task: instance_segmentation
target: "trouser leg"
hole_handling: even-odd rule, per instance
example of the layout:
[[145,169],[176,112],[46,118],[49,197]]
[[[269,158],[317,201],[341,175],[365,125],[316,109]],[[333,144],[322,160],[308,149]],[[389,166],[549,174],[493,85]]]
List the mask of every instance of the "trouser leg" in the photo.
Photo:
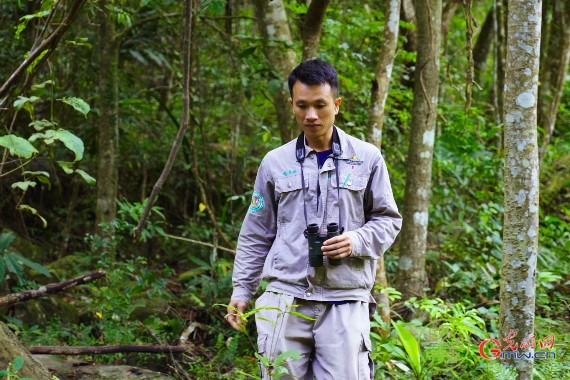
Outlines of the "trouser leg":
[[352,302],[339,305],[327,305],[322,315],[317,321],[313,330],[315,339],[315,355],[312,365],[315,377],[319,380],[342,380],[346,379],[355,380],[373,380],[373,363],[370,356],[371,347],[370,336],[370,324],[368,302]]
[[[262,308],[255,315],[258,337],[258,349],[260,354],[269,359],[271,364],[279,355],[288,351],[297,350],[301,353],[301,360],[290,359],[281,366],[288,370],[289,375],[279,377],[280,380],[299,379],[312,379],[310,365],[313,349],[313,335],[312,330],[314,322],[289,313],[291,311],[309,316],[312,312],[312,308],[305,305],[293,307],[295,301],[294,297],[270,292],[265,292],[256,302],[255,308]],[[278,369],[273,367],[268,368],[261,364],[261,370],[262,380],[271,379],[271,374]]]

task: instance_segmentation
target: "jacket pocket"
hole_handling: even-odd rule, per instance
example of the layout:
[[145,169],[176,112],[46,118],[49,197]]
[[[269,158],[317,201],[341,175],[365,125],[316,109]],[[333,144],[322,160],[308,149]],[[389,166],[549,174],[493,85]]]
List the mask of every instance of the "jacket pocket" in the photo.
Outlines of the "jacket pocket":
[[[291,176],[277,179],[275,183],[275,190],[279,195],[279,203],[277,217],[279,223],[281,224],[288,223],[295,220],[303,215],[303,208],[302,204],[304,195],[303,186],[307,191],[309,187],[309,180],[305,177],[304,186],[300,175]],[[311,202],[308,198],[304,201]]]
[[331,176],[331,185],[333,189],[333,196],[335,200],[340,194],[340,201],[339,206],[342,207],[342,213],[345,218],[347,218],[346,225],[350,230],[361,227],[364,223],[364,197],[366,188],[368,181],[368,177],[363,175],[354,173],[351,171],[342,171],[339,176],[339,182],[337,186],[336,175]]
[[337,266],[327,266],[326,268],[323,286],[330,289],[364,289],[371,288],[373,283],[373,274],[370,266],[376,263],[372,260],[364,260],[357,258],[349,258],[351,257],[343,259],[344,263]]

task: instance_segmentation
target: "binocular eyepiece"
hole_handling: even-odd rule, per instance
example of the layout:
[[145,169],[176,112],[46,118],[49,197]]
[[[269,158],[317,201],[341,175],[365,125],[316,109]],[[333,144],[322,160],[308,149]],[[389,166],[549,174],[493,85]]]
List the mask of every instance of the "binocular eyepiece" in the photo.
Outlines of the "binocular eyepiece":
[[[329,223],[327,226],[327,235],[319,235],[319,224],[310,224],[305,231],[304,234],[308,241],[309,251],[309,265],[312,267],[319,267],[323,266],[323,260],[324,256],[321,248],[324,241],[340,234],[338,223]],[[333,266],[337,266],[342,264],[342,259],[335,259],[329,258],[329,264]]]

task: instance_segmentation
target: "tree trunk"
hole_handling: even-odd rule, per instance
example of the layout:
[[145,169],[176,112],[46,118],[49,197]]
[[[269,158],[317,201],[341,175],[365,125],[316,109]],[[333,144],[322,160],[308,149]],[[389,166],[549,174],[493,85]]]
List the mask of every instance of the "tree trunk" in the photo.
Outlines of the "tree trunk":
[[322,26],[325,14],[330,0],[312,0],[305,16],[303,31],[302,35],[303,39],[303,61],[317,57]]
[[557,20],[547,25],[543,25],[543,30],[549,28],[547,35],[549,36],[548,45],[544,46],[542,50],[540,77],[541,77],[539,90],[538,115],[538,124],[544,132],[539,152],[539,159],[541,164],[555,128],[556,120],[564,88],[570,57],[570,4],[566,1],[559,1],[553,3],[552,12],[552,20]]
[[[511,331],[516,332],[516,342],[530,339],[534,334],[535,289],[536,281],[535,277],[538,251],[539,170],[537,132],[537,97],[540,45],[541,0],[508,0],[507,67],[505,81],[504,105],[505,111],[505,175],[503,247],[503,254],[500,287],[500,337],[514,336]],[[518,380],[529,380],[533,378],[533,357],[523,357],[517,360],[510,358],[504,360],[505,364],[514,365],[518,373]]]
[[[495,68],[494,73],[495,77],[493,91],[493,102],[495,109],[495,121],[498,125],[502,125],[504,121],[503,116],[503,99],[505,71],[506,47],[506,28],[507,0],[495,0],[494,6],[495,10]],[[499,150],[502,150],[503,144],[502,134],[500,134],[497,143]]]
[[476,83],[481,84],[487,67],[487,62],[495,37],[494,31],[495,21],[496,23],[494,7],[488,12],[480,31],[473,51],[473,55],[475,75],[475,79]]
[[98,234],[109,240],[113,239],[114,233],[111,223],[115,220],[117,211],[116,203],[118,183],[118,171],[119,153],[118,149],[119,129],[118,113],[119,81],[118,71],[119,51],[118,41],[115,37],[115,27],[113,18],[107,7],[107,0],[101,0],[99,4],[99,71],[99,104],[100,118],[99,122],[97,185],[96,227]]
[[[416,18],[413,0],[402,0],[401,9],[401,14],[400,18],[406,22],[416,24]],[[411,52],[415,52],[417,49],[418,38],[417,34],[417,30],[404,29],[401,34],[405,37],[404,48],[405,50]]]
[[371,103],[369,111],[369,142],[380,148],[382,141],[382,133],[386,99],[387,99],[389,86],[391,79],[393,64],[397,46],[399,27],[399,23],[401,0],[390,0],[386,12],[386,25],[384,33],[384,39],[379,56],[379,60],[376,68],[375,75],[372,85]]
[[19,357],[24,358],[24,366],[18,373],[19,376],[26,377],[36,380],[51,380],[52,377],[48,370],[36,359],[31,355],[19,341],[15,335],[4,323],[0,322],[0,369],[6,369],[10,363],[14,363],[14,360]]
[[286,83],[286,79],[297,63],[297,58],[294,50],[284,46],[292,44],[292,39],[284,4],[282,0],[255,0],[256,17],[257,17],[263,37],[269,41],[275,41],[267,44],[265,54],[275,73],[275,80],[279,85],[273,89],[273,100],[277,114],[279,131],[283,143],[288,142],[293,136],[293,120],[288,99],[290,98]]
[[461,2],[460,0],[451,0],[447,2],[445,7],[442,12],[442,40],[446,37],[449,31],[454,14],[455,15],[456,11],[459,6]]
[[[369,141],[380,149],[382,141],[382,134],[386,100],[391,79],[392,69],[397,46],[399,27],[401,0],[390,0],[387,7],[385,16],[386,20],[386,25],[384,35],[384,41],[379,56],[379,60],[376,69],[375,78],[372,84],[371,103],[369,111]],[[379,307],[378,310],[383,320],[388,324],[390,320],[390,302],[388,294],[384,291],[375,291],[373,295]],[[377,263],[376,284],[380,286],[385,290],[388,286],[384,262],[384,257],[380,257]]]
[[431,177],[437,112],[439,79],[441,32],[442,0],[416,0],[416,13],[418,42],[417,63],[414,84],[414,100],[412,112],[412,122],[410,134],[410,142],[407,161],[407,172],[404,205],[404,214],[401,238],[398,280],[399,288],[405,300],[414,296],[423,297],[425,293],[424,289],[427,284],[427,277],[425,267],[425,254],[427,245],[428,215],[429,202],[431,187]]

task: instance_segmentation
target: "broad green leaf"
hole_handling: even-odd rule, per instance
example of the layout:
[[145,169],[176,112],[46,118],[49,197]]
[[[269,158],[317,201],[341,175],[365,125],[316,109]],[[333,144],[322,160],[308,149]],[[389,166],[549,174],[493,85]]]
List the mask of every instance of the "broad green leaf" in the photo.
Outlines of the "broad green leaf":
[[40,218],[43,224],[44,228],[47,226],[47,222],[39,213],[36,209],[30,206],[26,205],[20,205],[16,208],[19,210],[23,211],[27,211]]
[[60,141],[70,150],[75,154],[75,161],[80,161],[83,157],[84,149],[84,145],[82,140],[72,133],[66,130],[60,129],[56,130],[48,130],[43,133],[36,133],[31,136],[29,140],[33,142],[41,138],[45,144],[50,145],[56,140]]
[[51,51],[51,49],[47,49],[41,53],[40,54],[27,68],[27,72],[32,73],[37,65],[41,62],[46,55]]
[[20,281],[22,274],[23,276],[23,269],[22,267],[12,255],[14,254],[6,254],[8,255],[4,255],[4,260],[7,268],[9,272],[16,274],[16,275]]
[[50,176],[48,172],[44,171],[25,171],[21,174],[26,175],[35,176],[37,177],[42,176],[47,177],[49,178]]
[[37,18],[42,18],[47,16],[51,13],[48,11],[41,11],[34,14],[32,14],[26,15],[21,17],[20,20],[31,20]]
[[80,37],[74,40],[68,40],[67,39],[66,44],[74,46],[84,46],[90,48],[92,48],[92,44],[90,43],[89,42],[88,38],[82,37]]
[[48,269],[43,266],[42,265],[31,260],[27,258],[15,253],[10,254],[20,265],[24,265],[48,277],[51,277],[51,274]]
[[420,347],[418,342],[412,334],[402,325],[398,323],[392,322],[398,333],[400,340],[402,343],[409,358],[409,363],[413,369],[416,374],[421,374],[421,366]]
[[97,180],[84,171],[80,169],[76,169],[75,172],[81,176],[86,182],[87,184],[91,185],[95,185]]
[[83,158],[84,148],[83,141],[72,133],[68,131],[60,129],[56,131],[56,135],[54,137],[63,142],[66,147],[75,153],[75,161],[79,161]]
[[18,372],[23,368],[24,364],[24,359],[21,357],[16,357],[12,365],[12,369],[16,372]]
[[73,166],[74,162],[57,161],[58,165],[63,169],[66,174],[72,174],[74,171]]
[[5,252],[8,248],[13,242],[16,238],[16,237],[12,232],[8,232],[0,234],[0,253]]
[[37,120],[30,123],[29,126],[31,126],[37,131],[41,131],[46,128],[56,127],[58,123],[43,119],[41,120]]
[[11,155],[12,155],[24,158],[30,158],[34,154],[38,152],[34,147],[29,141],[17,136],[13,135],[6,135],[0,137],[0,146],[9,149]]
[[271,364],[269,358],[265,357],[260,354],[256,352],[255,354],[254,352],[255,357],[267,368],[269,368]]
[[400,347],[387,343],[380,345],[383,347],[391,354],[396,357],[405,360],[406,358],[406,354]]
[[35,96],[30,97],[30,98],[22,96],[18,96],[18,97],[14,102],[13,106],[18,110],[22,109],[25,105],[29,103],[34,103],[41,99]]
[[20,182],[16,182],[11,185],[11,188],[14,189],[18,188],[25,192],[27,191],[29,187],[34,187],[36,186],[36,182],[30,181],[18,181]]
[[294,316],[299,317],[306,320],[316,320],[316,319],[303,314],[298,312],[293,311],[289,311],[288,313]]
[[90,112],[90,108],[89,104],[84,101],[83,99],[75,97],[66,97],[68,98],[57,99],[60,101],[71,106],[76,110],[83,114],[86,118],[86,115]]
[[284,364],[288,359],[299,360],[302,358],[301,352],[297,350],[290,350],[292,351],[287,351],[281,354],[274,360],[273,364],[276,368]]
[[32,89],[34,90],[38,89],[42,89],[46,87],[45,86],[49,84],[49,85],[53,85],[56,83],[52,80],[47,80],[43,82],[38,84],[32,85]]

